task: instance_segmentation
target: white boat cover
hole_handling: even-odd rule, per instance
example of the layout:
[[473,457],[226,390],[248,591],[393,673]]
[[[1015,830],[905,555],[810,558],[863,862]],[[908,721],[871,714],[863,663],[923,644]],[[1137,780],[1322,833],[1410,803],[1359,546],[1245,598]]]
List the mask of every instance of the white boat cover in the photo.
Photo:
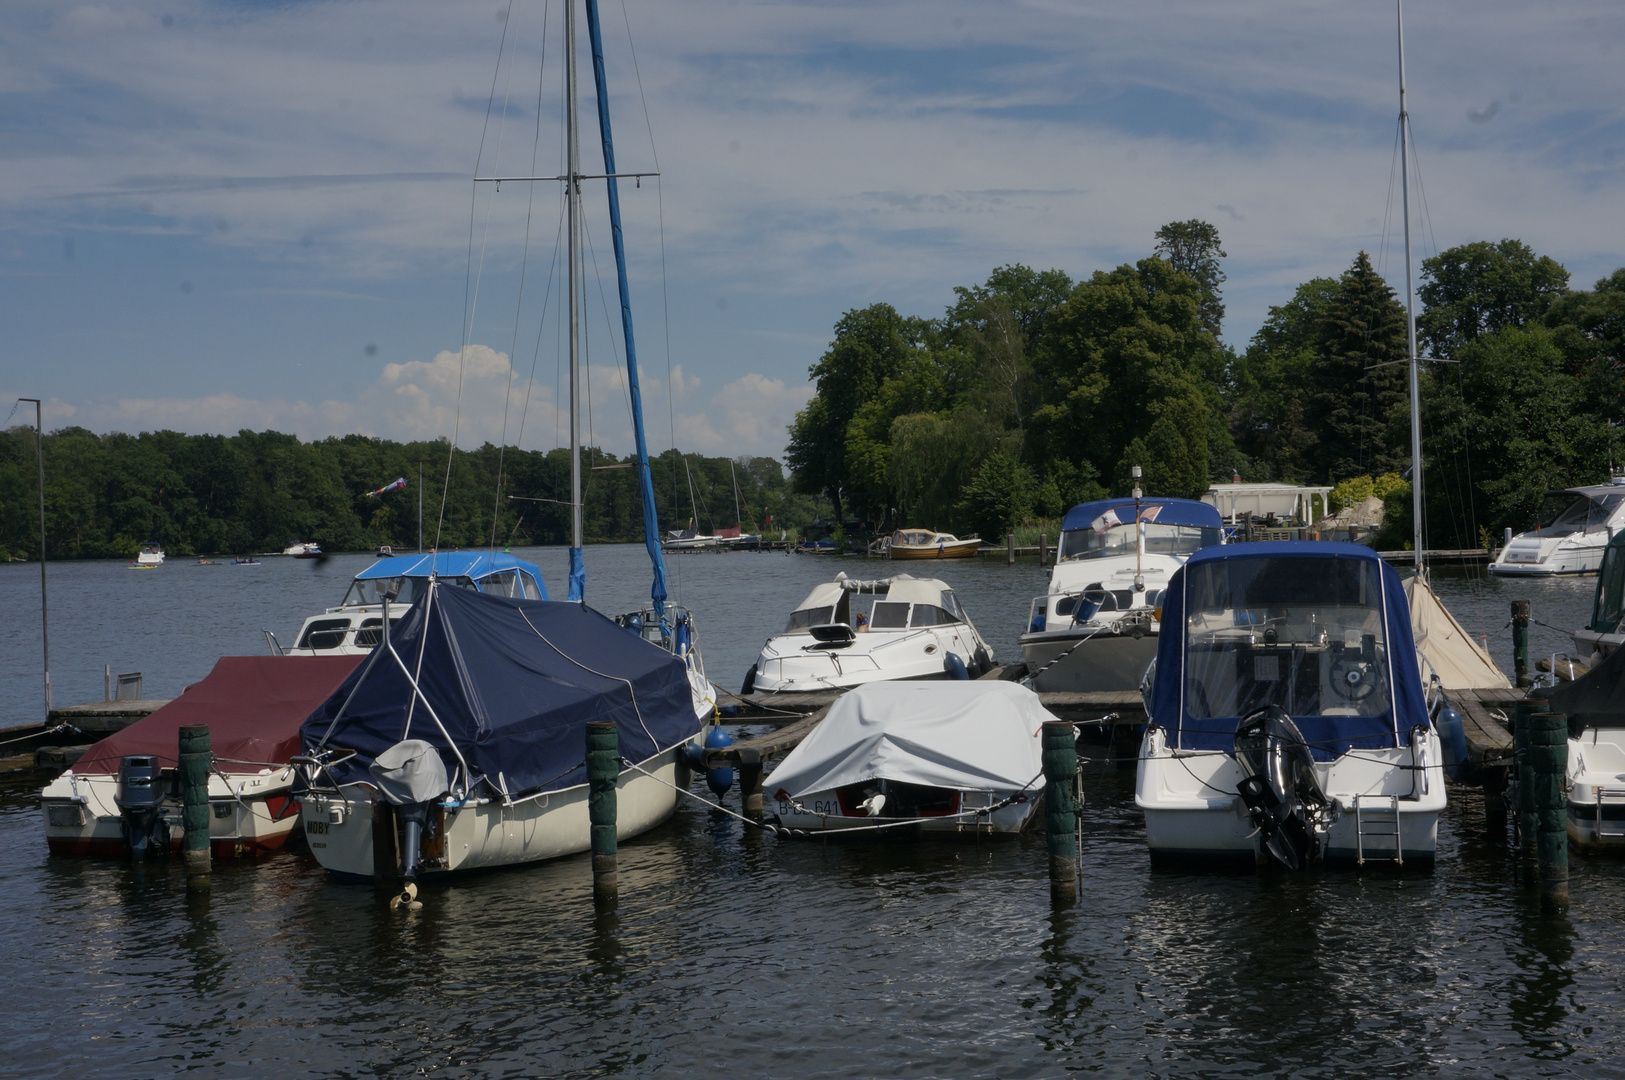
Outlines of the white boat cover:
[[939,579],[917,578],[907,574],[899,574],[890,578],[869,580],[850,579],[842,572],[834,581],[818,585],[797,607],[796,611],[836,606],[843,593],[886,595],[887,600],[945,606],[942,597],[951,588]]
[[879,682],[862,685],[839,698],[826,716],[766,779],[767,792],[787,791],[792,799],[878,778],[938,788],[980,791],[1017,791],[1042,784],[1042,723],[1058,719],[1041,705],[1038,695],[1014,682],[990,681]]
[[1436,672],[1444,690],[1454,690],[1510,687],[1510,681],[1497,667],[1486,651],[1470,636],[1425,583],[1413,576],[1405,580],[1404,586],[1411,610],[1413,633],[1425,686]]

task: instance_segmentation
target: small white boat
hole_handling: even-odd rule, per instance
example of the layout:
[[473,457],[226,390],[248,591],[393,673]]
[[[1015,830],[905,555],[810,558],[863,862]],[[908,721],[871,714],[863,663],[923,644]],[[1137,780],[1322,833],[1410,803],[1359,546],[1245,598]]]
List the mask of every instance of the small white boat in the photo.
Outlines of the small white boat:
[[322,555],[319,544],[312,542],[296,542],[285,548],[281,554],[298,558],[316,558]]
[[1444,713],[1442,697],[1430,707],[1424,693],[1407,598],[1397,574],[1370,549],[1343,542],[1283,542],[1211,547],[1195,553],[1171,581],[1162,602],[1166,626],[1183,632],[1165,634],[1144,690],[1149,721],[1139,754],[1135,791],[1153,861],[1276,862],[1295,869],[1320,861],[1386,861],[1430,865],[1436,855],[1438,818],[1446,804],[1443,749],[1431,712]]
[[888,557],[894,560],[971,558],[981,549],[981,539],[974,537],[961,539],[952,534],[942,533],[927,529],[905,529],[894,531],[887,547]]
[[1489,566],[1490,573],[1507,576],[1550,576],[1595,573],[1601,567],[1604,551],[1612,537],[1625,526],[1625,476],[1610,484],[1571,488],[1546,493],[1554,508],[1562,507],[1546,524],[1515,536],[1503,548]]
[[178,734],[183,725],[207,724],[215,763],[209,781],[211,847],[215,858],[264,854],[282,847],[299,821],[292,769],[286,763],[298,751],[300,725],[356,667],[357,657],[222,657],[205,679],[187,688],[180,697],[119,732],[91,746],[75,765],[44,788],[41,798],[47,843],[52,854],[114,856],[180,848],[184,835],[177,774]]
[[679,530],[669,530],[666,537],[662,542],[662,547],[665,551],[686,552],[717,549],[719,543],[717,535],[703,534],[693,528]]
[[[783,631],[767,641],[746,677],[742,693],[796,692],[847,688],[875,681],[973,678],[992,666],[991,652],[944,581],[901,574],[878,580],[852,580],[841,572],[833,582],[817,586],[792,613]],[[853,613],[864,597],[874,597],[870,610]]]
[[1157,652],[1161,595],[1174,574],[1192,553],[1223,542],[1222,520],[1217,509],[1206,503],[1170,498],[1120,498],[1080,504],[1066,514],[1047,594],[1033,599],[1020,642],[1034,689],[1045,692],[1134,691]]
[[764,781],[782,825],[796,829],[831,832],[857,830],[869,835],[908,830],[926,833],[1014,834],[1028,827],[1041,804],[1043,789],[1041,725],[1057,718],[1044,709],[1035,693],[1014,683],[990,680],[959,684],[870,683],[841,696],[815,728]]
[[143,566],[159,566],[165,561],[165,554],[160,544],[155,541],[148,541],[142,544],[135,561],[136,565]]
[[1552,710],[1566,714],[1570,727],[1566,764],[1567,831],[1571,842],[1582,848],[1625,848],[1625,650],[1618,649],[1622,579],[1625,575],[1625,534],[1609,544],[1595,593],[1592,627],[1574,634],[1576,645],[1595,649],[1581,654],[1592,667],[1584,676],[1552,689],[1549,700]]
[[340,604],[305,619],[291,648],[279,650],[273,634],[266,634],[274,649],[289,655],[365,655],[374,649],[380,640],[384,597],[390,596],[396,620],[426,587],[431,576],[437,576],[445,584],[514,598],[548,599],[540,571],[535,565],[504,553],[455,552],[381,558],[357,574]]

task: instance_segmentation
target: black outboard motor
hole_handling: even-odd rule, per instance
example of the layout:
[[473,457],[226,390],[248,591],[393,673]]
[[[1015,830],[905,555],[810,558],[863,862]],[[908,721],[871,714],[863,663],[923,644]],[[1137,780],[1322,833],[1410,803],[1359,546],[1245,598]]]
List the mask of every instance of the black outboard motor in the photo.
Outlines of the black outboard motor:
[[130,856],[141,859],[152,853],[167,854],[169,847],[169,826],[161,811],[165,792],[158,757],[144,755],[132,755],[121,758],[119,773],[119,784],[115,802],[121,812],[124,837]]
[[391,900],[391,908],[403,904],[414,908],[419,907],[415,878],[418,871],[422,835],[427,825],[430,806],[447,792],[449,785],[445,766],[436,749],[423,740],[403,740],[377,756],[369,770],[378,787],[379,796],[394,806],[402,823],[401,874],[405,881],[403,892]]
[[1291,870],[1301,869],[1321,856],[1326,816],[1331,804],[1314,773],[1312,756],[1305,739],[1288,714],[1279,705],[1271,705],[1244,718],[1237,728],[1234,741],[1234,755],[1245,777],[1238,785],[1239,793],[1261,835],[1263,847],[1272,858]]

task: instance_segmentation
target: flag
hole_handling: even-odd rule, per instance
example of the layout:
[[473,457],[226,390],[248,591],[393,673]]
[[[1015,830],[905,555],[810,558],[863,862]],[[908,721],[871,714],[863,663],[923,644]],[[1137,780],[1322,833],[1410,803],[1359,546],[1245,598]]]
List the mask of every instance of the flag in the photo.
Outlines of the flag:
[[1138,516],[1139,522],[1152,522],[1156,520],[1164,504],[1154,504],[1154,505],[1143,507]]
[[1115,526],[1123,524],[1122,520],[1113,509],[1109,509],[1091,522],[1091,526],[1099,533],[1104,534]]
[[406,479],[402,477],[391,483],[384,486],[377,490],[365,493],[364,497],[371,498],[375,498],[389,492],[404,489],[406,485]]

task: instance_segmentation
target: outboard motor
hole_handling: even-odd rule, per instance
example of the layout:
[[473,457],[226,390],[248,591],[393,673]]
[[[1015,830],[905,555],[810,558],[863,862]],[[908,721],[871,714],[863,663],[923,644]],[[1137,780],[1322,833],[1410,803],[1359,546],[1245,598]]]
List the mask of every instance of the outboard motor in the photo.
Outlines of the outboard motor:
[[430,805],[446,793],[449,787],[445,766],[436,749],[423,740],[403,740],[379,755],[368,769],[378,787],[380,796],[396,808],[403,826],[401,872],[405,882],[403,892],[391,900],[391,908],[404,904],[411,908],[420,908],[415,880],[423,831],[427,825]]
[[169,848],[169,825],[161,811],[165,792],[158,757],[144,755],[132,755],[121,758],[119,773],[119,783],[115,801],[121,813],[124,837],[130,856],[139,859],[153,853],[166,854]]
[[1263,847],[1272,858],[1291,870],[1302,869],[1321,855],[1326,816],[1331,804],[1314,773],[1312,756],[1305,739],[1288,714],[1279,705],[1271,705],[1242,719],[1234,738],[1234,755],[1245,777],[1238,785],[1239,793],[1261,835]]

